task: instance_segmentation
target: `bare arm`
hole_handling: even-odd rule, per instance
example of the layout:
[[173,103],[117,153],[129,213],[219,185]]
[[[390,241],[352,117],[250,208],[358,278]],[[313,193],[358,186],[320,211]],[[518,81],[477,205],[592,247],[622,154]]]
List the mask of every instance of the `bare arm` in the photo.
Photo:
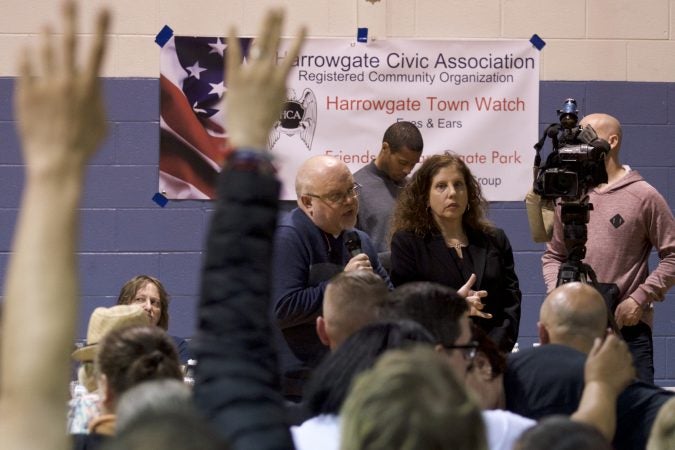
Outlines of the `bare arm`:
[[525,200],[527,216],[531,234],[533,241],[538,243],[549,242],[552,236],[554,215],[554,208],[553,201],[542,200],[541,197],[532,190],[527,193]]
[[611,443],[613,439],[616,427],[616,402],[619,395],[635,377],[635,370],[632,363],[632,358],[625,342],[610,333],[604,341],[597,339],[587,358],[585,366],[585,385],[581,400],[577,411],[571,416],[573,420],[584,422],[596,427]]
[[67,389],[79,298],[75,252],[78,229],[77,209],[81,193],[86,163],[104,137],[106,128],[100,84],[97,77],[104,52],[104,38],[109,16],[104,12],[98,18],[94,46],[84,67],[78,69],[75,60],[75,8],[72,2],[67,2],[64,9],[64,38],[54,38],[46,29],[37,66],[29,60],[30,51],[24,53],[15,95],[15,108],[26,166],[26,181],[6,280],[0,382],[0,448],[66,449],[72,447],[65,434]]
[[542,265],[543,277],[546,284],[547,292],[551,292],[556,287],[558,274],[561,264],[567,259],[567,251],[564,242],[563,226],[560,215],[560,208],[557,207],[553,218],[552,235],[551,240],[547,243],[545,252],[542,256]]

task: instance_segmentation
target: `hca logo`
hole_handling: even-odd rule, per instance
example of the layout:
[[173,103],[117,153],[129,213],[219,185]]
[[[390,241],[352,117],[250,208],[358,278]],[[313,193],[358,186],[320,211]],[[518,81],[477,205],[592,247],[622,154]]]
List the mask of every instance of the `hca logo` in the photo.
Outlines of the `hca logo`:
[[268,148],[272,149],[279,139],[282,132],[291,138],[298,133],[300,138],[304,143],[310,151],[316,127],[317,111],[317,104],[315,95],[311,89],[305,88],[301,96],[297,98],[294,89],[289,89],[286,102],[278,120],[274,125],[268,139]]

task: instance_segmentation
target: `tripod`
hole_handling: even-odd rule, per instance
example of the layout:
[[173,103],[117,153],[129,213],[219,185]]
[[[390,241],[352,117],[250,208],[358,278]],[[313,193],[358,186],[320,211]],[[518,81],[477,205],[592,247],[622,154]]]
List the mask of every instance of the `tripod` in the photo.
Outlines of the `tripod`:
[[614,299],[611,291],[602,288],[598,282],[594,271],[590,265],[582,262],[586,254],[587,230],[587,224],[590,218],[590,212],[594,206],[589,202],[589,198],[586,194],[579,202],[562,202],[561,207],[561,218],[563,225],[563,231],[564,241],[567,252],[567,260],[560,265],[556,286],[575,281],[590,284],[601,293],[608,307],[608,324],[617,334],[619,330],[614,317],[613,308]]
[[583,262],[586,253],[587,231],[587,224],[590,218],[590,212],[593,208],[592,204],[588,202],[588,195],[578,202],[565,202],[561,204],[561,218],[563,225],[563,231],[564,241],[567,252],[567,259],[560,267],[556,286],[569,282],[578,281],[591,284],[597,287],[597,281],[593,270],[590,265]]

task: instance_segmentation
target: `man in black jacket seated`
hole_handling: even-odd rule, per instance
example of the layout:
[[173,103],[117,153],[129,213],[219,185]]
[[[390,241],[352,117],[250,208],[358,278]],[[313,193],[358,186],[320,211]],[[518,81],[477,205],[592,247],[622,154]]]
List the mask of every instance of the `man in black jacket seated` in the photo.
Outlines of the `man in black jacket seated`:
[[[558,287],[548,295],[541,308],[538,326],[541,347],[523,350],[509,355],[504,380],[507,410],[537,420],[553,414],[572,414],[577,408],[584,386],[584,363],[595,339],[604,337],[607,329],[607,310],[602,296],[591,286],[583,283],[569,283]],[[635,381],[624,390],[617,400],[617,425],[613,445],[618,450],[644,448],[654,420],[661,405],[674,395],[670,392],[640,381]]]

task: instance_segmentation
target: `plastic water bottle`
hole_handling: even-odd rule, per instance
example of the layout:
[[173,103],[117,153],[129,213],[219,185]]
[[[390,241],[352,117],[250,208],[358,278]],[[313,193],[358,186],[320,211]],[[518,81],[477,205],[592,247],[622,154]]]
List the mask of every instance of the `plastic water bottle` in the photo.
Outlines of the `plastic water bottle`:
[[193,359],[188,359],[186,366],[185,365],[184,383],[190,386],[194,386],[195,369],[197,364],[197,360]]

